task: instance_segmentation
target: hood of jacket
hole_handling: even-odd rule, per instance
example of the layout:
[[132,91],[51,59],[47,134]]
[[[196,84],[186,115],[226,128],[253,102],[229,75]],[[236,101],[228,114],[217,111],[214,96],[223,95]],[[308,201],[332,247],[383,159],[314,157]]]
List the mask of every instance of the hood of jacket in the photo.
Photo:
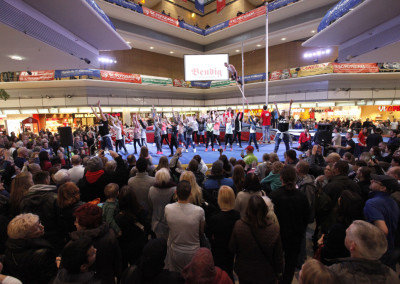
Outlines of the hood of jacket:
[[109,227],[108,224],[103,224],[98,227],[93,229],[88,229],[77,231],[75,231],[70,233],[71,240],[78,240],[78,239],[86,237],[92,239],[96,239],[104,235],[109,231]]
[[56,188],[57,189],[55,185],[40,184],[36,184],[36,185],[31,186],[28,191],[31,193],[33,192],[40,191],[52,191],[56,192]]

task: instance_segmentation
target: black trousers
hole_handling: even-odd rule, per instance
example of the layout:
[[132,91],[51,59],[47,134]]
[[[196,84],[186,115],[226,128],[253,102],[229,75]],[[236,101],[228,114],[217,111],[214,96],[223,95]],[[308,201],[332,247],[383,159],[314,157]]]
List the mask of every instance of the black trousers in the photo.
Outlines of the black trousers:
[[241,138],[241,132],[235,131],[234,130],[234,135],[233,142],[236,142],[236,139],[238,139],[238,142],[241,148],[241,141],[242,143]]
[[214,141],[213,143],[214,139],[213,134],[214,133],[207,131],[207,138],[206,149],[207,149],[209,144],[211,144],[212,150],[214,147]]
[[170,145],[171,155],[175,154],[174,153],[173,148],[174,146],[177,150],[179,146],[178,144],[178,140],[177,142],[176,136],[171,136],[171,140]]
[[161,147],[162,147],[164,140],[165,140],[168,146],[170,145],[168,139],[168,134],[162,134],[161,139]]

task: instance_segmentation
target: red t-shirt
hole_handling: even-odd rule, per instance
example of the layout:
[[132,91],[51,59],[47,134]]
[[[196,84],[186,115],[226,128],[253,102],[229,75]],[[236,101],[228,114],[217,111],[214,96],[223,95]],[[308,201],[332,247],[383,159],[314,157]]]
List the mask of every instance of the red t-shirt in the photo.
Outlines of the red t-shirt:
[[263,126],[267,126],[271,125],[271,114],[268,110],[264,110],[261,115],[262,120],[262,124]]

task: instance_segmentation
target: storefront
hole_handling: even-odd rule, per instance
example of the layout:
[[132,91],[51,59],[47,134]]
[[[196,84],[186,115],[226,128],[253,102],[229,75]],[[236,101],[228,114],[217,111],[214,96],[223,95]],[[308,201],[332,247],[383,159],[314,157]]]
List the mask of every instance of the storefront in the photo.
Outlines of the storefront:
[[398,105],[393,106],[391,105],[377,105],[373,106],[363,106],[362,108],[361,117],[364,119],[369,118],[374,121],[381,121],[388,120],[393,121],[393,119],[400,120],[400,106]]

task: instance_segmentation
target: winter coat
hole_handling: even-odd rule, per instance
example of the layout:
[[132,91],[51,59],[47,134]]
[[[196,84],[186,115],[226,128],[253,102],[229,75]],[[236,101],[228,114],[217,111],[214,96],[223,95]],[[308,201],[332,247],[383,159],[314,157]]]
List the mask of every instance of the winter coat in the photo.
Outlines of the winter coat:
[[308,223],[313,223],[315,216],[315,199],[316,191],[315,180],[313,176],[309,175],[306,175],[298,179],[297,185],[299,190],[305,194],[308,200],[309,204],[310,211]]
[[66,269],[60,269],[56,277],[52,283],[53,284],[100,284],[104,283],[100,280],[95,278],[96,274],[94,271],[84,272],[77,274],[73,274],[69,273]]
[[360,194],[360,189],[358,185],[347,176],[345,175],[336,175],[338,176],[333,176],[323,190],[331,199],[332,203],[332,207],[336,205],[338,200],[340,196],[344,190],[349,190],[356,193]]
[[81,201],[86,202],[91,201],[99,197],[102,203],[106,200],[104,193],[105,186],[111,182],[111,177],[106,173],[102,170],[95,172],[91,172],[87,171],[84,176],[77,184],[80,190]]
[[33,239],[8,239],[6,243],[6,250],[4,264],[4,269],[3,273],[15,277],[24,283],[35,284],[40,284],[47,283],[56,275],[57,271],[56,262],[55,263],[56,256],[50,243],[42,238],[35,238]]
[[370,260],[354,258],[345,258],[339,260],[340,262],[327,268],[336,273],[342,284],[391,284],[400,283],[398,276],[395,272],[387,266],[383,264],[378,260]]
[[[275,174],[271,171],[268,176],[263,179],[260,183],[263,188],[266,187],[272,189],[270,190],[274,191],[280,187],[282,186],[281,180],[280,179],[280,175],[279,173]],[[269,187],[268,186],[269,184]]]
[[[283,272],[283,258],[282,247],[279,230],[279,226],[268,219],[266,228],[257,228],[252,230],[244,218],[238,221],[237,221],[234,227],[229,245],[231,250],[236,255],[236,259],[234,269],[240,280],[246,280],[253,283],[276,283],[276,275]],[[253,238],[256,237],[257,241]]]
[[115,277],[119,277],[121,270],[121,252],[118,243],[117,239],[113,230],[109,228],[108,224],[103,224],[98,227],[93,229],[87,229],[73,232],[70,234],[71,240],[77,240],[81,238],[86,237],[90,238],[93,242],[93,246],[97,249],[96,261],[91,267],[92,270],[96,271],[99,279],[102,279],[105,284],[115,284]]
[[128,182],[128,185],[132,187],[137,199],[137,200],[143,207],[146,211],[149,211],[149,203],[148,196],[150,187],[154,185],[155,179],[154,177],[150,177],[147,172],[140,173],[138,172],[135,177],[131,177]]

